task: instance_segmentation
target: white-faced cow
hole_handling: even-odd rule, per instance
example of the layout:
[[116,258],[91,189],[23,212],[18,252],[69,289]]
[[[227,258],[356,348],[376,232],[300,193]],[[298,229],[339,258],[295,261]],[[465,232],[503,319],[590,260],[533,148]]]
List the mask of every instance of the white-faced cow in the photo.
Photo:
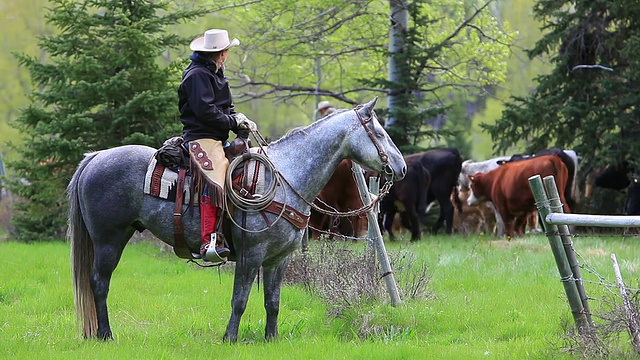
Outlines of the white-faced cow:
[[[550,148],[548,149],[542,150],[532,155],[513,155],[507,162],[526,160],[536,157],[555,154],[555,155],[559,156],[567,168],[568,172],[568,180],[565,188],[563,188],[565,197],[570,208],[575,208],[576,202],[573,198],[573,193],[575,188],[575,184],[578,168],[578,161],[577,154],[572,150],[564,150],[557,148]],[[562,189],[558,190],[562,192]]]
[[[464,194],[465,200],[468,199],[470,183],[468,176],[478,174],[482,174],[487,173],[497,168],[509,160],[512,156],[502,156],[482,161],[477,161],[467,160],[462,163],[461,170],[458,180],[458,188],[460,194]],[[497,236],[503,236],[505,233],[505,226],[492,203],[489,201],[482,205],[482,209],[474,209],[474,211],[464,211],[458,214],[458,223],[462,224],[471,222],[482,221],[496,225],[490,227],[492,233],[495,226]],[[478,210],[484,219],[477,219],[479,215]]]
[[[568,179],[568,170],[558,155],[545,155],[532,158],[526,161],[518,161],[505,164],[485,174],[468,175],[472,192],[468,200],[470,205],[485,201],[491,201],[494,205],[506,228],[505,231],[507,236],[522,235],[527,215],[535,210],[535,201],[528,182],[529,177],[536,175],[544,176],[554,175],[558,189],[565,189]],[[560,199],[564,206],[564,211],[570,214],[570,209],[565,199],[564,192],[560,191]]]
[[510,156],[503,156],[497,157],[487,160],[481,161],[466,160],[462,163],[461,167],[461,171],[459,175],[458,182],[460,191],[464,191],[469,188],[470,183],[468,179],[468,175],[474,175],[478,173],[486,173],[499,167],[501,163],[508,162],[511,158]]

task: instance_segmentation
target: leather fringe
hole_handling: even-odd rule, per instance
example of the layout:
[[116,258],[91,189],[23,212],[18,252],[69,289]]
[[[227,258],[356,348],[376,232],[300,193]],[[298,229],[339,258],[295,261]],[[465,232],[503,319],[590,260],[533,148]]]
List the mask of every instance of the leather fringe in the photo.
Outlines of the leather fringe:
[[205,184],[207,185],[212,202],[214,206],[224,209],[225,200],[224,189],[218,184],[210,180],[205,176],[202,173],[196,163],[192,158],[190,161],[190,167],[192,179],[192,184],[193,190],[192,194],[196,194],[199,196],[193,196],[192,199],[199,199],[203,192],[204,192]]

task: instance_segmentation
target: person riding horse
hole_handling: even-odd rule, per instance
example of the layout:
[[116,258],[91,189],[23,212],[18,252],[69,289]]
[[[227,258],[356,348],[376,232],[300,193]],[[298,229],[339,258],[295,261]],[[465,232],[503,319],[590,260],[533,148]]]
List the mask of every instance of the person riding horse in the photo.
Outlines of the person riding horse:
[[182,73],[182,81],[178,89],[180,118],[183,125],[183,133],[184,143],[190,154],[196,192],[201,194],[200,201],[201,231],[202,243],[199,254],[204,261],[223,262],[230,253],[221,232],[221,220],[223,213],[225,176],[229,163],[224,154],[224,147],[228,142],[229,130],[237,134],[248,131],[257,131],[257,125],[241,113],[236,113],[228,81],[224,74],[224,64],[227,58],[229,49],[240,44],[238,39],[229,40],[228,31],[220,29],[210,29],[190,43],[190,49],[194,52],[190,55],[191,63]]
[[[406,174],[406,164],[403,157],[376,116],[374,109],[377,99],[314,122],[265,146],[263,154],[270,165],[260,166],[264,175],[276,180],[276,190],[268,207],[258,212],[247,212],[236,206],[230,219],[242,225],[231,226],[230,235],[243,241],[234,242],[236,261],[230,316],[223,340],[237,342],[241,319],[245,311],[252,287],[259,275],[264,295],[264,306],[266,314],[264,337],[270,339],[278,338],[278,319],[280,311],[280,296],[285,273],[293,252],[300,247],[313,201],[326,185],[342,160],[350,159],[373,171],[386,175],[390,181],[400,181]],[[87,338],[113,339],[107,303],[112,276],[122,256],[125,247],[135,231],[147,230],[172,247],[176,242],[175,233],[176,205],[174,201],[145,192],[146,181],[150,174],[150,162],[158,150],[144,145],[124,145],[87,154],[79,164],[67,187],[68,201],[68,238],[71,245],[71,256],[76,315],[83,336]],[[184,238],[188,251],[197,252],[201,245],[200,232],[200,215],[195,211],[182,217]],[[322,164],[322,166],[301,166],[301,164]],[[254,175],[248,183],[253,184]]]

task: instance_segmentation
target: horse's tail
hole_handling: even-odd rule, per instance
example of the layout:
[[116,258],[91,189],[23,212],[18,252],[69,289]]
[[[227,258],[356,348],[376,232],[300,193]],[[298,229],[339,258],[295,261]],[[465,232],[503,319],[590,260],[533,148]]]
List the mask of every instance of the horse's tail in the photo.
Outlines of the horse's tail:
[[74,301],[76,309],[76,320],[77,326],[82,328],[84,337],[88,338],[97,336],[98,323],[94,297],[90,283],[94,259],[94,251],[93,244],[82,216],[79,201],[79,180],[85,168],[97,153],[93,153],[86,156],[79,165],[70,182],[67,188],[68,204],[68,223],[67,238],[71,243],[71,253],[72,271],[74,291]]

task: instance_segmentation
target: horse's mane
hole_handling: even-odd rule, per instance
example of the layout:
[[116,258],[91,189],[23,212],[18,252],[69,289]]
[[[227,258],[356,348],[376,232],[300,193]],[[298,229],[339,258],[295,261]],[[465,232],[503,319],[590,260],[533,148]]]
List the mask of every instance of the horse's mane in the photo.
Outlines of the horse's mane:
[[275,145],[279,142],[298,137],[305,135],[307,130],[317,126],[342,113],[350,109],[339,109],[333,113],[315,121],[308,125],[295,127],[286,132],[283,136],[276,140],[269,144],[271,145]]

